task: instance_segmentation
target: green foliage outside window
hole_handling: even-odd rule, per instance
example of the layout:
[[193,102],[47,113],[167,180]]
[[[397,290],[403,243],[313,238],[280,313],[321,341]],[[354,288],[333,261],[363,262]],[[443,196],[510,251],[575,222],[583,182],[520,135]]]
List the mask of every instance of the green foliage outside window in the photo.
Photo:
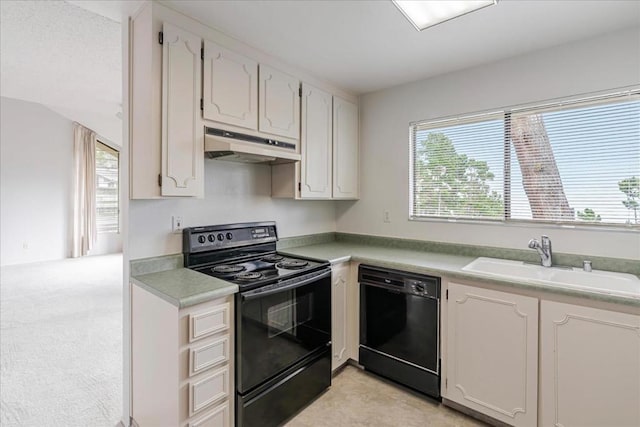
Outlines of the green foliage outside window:
[[451,140],[442,133],[430,133],[425,140],[421,141],[417,146],[415,170],[416,194],[416,211],[421,215],[431,215],[476,218],[476,217],[502,219],[504,214],[504,203],[501,195],[490,189],[488,183],[495,178],[486,161],[479,161],[457,152]]

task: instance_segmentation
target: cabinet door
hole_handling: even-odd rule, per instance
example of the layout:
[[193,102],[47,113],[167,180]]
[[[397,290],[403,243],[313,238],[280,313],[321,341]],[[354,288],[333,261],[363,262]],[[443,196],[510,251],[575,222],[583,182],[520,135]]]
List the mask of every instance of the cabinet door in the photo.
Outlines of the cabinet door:
[[348,360],[347,341],[348,320],[347,317],[347,285],[350,271],[348,262],[332,267],[332,370],[338,368]]
[[162,28],[162,24],[153,22],[152,10],[155,5],[147,3],[131,21],[130,37],[129,86],[130,93],[129,116],[130,139],[129,144],[129,181],[130,189],[129,198],[134,199],[152,199],[161,197],[161,189],[158,183],[158,177],[161,173],[162,155],[162,107],[161,103],[162,85],[162,46],[157,42],[158,33]]
[[161,191],[163,196],[203,196],[204,138],[202,126],[197,125],[199,110],[201,83],[201,38],[164,22],[163,27],[164,36],[162,65],[162,165],[161,170],[162,176]]
[[204,45],[204,71],[203,94],[203,118],[255,130],[258,130],[258,67],[257,62],[205,40]]
[[300,198],[325,198],[330,199],[332,194],[331,176],[332,168],[332,95],[307,84],[302,85],[302,97],[301,170],[301,185]]
[[538,350],[538,299],[451,283],[449,287],[447,337],[447,361],[446,398],[511,425],[518,426],[537,426],[537,372]]
[[547,301],[542,301],[541,309],[541,426],[640,426],[640,316],[620,313]]
[[333,97],[333,198],[340,199],[357,199],[359,191],[359,156],[358,109],[357,105],[344,100],[338,97]]
[[300,136],[300,96],[299,92],[300,84],[298,79],[265,65],[259,64],[259,131],[290,138],[298,140]]

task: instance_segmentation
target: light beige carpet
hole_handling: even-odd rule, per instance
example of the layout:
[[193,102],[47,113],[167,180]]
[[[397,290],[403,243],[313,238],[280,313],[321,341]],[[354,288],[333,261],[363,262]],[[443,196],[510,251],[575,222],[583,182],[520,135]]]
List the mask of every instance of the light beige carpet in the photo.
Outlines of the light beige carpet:
[[461,427],[485,426],[485,424],[442,405],[437,402],[398,386],[353,366],[348,366],[333,379],[331,388],[286,424],[286,427]]
[[122,255],[118,254],[5,267],[0,269],[0,358],[1,364],[0,387],[0,424],[4,427],[15,426],[114,427],[121,417],[122,402]]

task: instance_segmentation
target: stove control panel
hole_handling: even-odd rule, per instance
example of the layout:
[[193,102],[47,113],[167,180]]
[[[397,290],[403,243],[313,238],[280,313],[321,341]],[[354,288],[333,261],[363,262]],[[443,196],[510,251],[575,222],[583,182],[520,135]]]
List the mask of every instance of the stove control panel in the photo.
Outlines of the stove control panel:
[[183,252],[188,253],[237,247],[259,243],[277,242],[277,236],[275,224],[274,222],[263,223],[237,224],[225,226],[212,226],[185,228],[183,232]]
[[274,230],[272,230],[268,227],[261,227],[259,228],[254,228],[251,230],[251,234],[253,239],[258,239],[267,238],[271,236]]

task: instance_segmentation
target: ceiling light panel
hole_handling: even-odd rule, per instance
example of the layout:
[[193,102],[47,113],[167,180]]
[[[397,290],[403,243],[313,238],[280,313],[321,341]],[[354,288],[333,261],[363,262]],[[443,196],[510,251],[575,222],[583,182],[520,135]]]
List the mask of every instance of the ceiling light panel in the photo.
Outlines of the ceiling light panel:
[[458,0],[454,1],[448,0],[429,0],[425,1],[409,0],[392,0],[395,5],[412,24],[416,29],[420,31],[435,25],[452,19],[497,3],[497,0]]

